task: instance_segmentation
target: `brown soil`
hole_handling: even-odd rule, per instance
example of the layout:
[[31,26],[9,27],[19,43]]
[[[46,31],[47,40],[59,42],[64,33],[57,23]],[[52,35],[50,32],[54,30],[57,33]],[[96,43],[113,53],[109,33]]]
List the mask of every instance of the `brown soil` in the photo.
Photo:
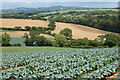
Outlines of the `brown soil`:
[[120,9],[112,9],[112,11],[120,11]]
[[[2,72],[7,71],[12,69],[10,68],[2,70],[1,69]],[[24,66],[19,66],[21,67],[17,67],[17,69],[24,68]]]

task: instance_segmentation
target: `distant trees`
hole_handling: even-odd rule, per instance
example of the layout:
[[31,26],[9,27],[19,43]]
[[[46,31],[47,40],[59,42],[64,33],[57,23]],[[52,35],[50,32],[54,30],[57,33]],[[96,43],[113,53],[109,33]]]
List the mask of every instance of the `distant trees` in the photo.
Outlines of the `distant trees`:
[[21,27],[19,26],[15,26],[16,31],[17,30],[21,29]]
[[58,47],[65,47],[67,45],[67,41],[66,36],[59,34],[58,33],[55,37],[55,40],[52,42],[53,46]]
[[118,36],[117,36],[114,34],[106,34],[105,37],[106,38],[104,46],[105,45],[112,47],[118,45],[118,38],[119,40]]
[[72,39],[72,30],[68,28],[66,28],[62,30],[58,33],[64,35],[68,38],[66,39]]
[[53,31],[55,29],[56,25],[55,24],[55,20],[53,19],[51,19],[49,20],[50,24],[49,22],[48,27],[52,29]]
[[93,14],[88,14],[90,15],[87,14],[82,17],[74,17],[76,16],[71,17],[62,15],[59,15],[55,17],[54,18],[56,22],[60,22],[71,23],[83,25],[95,28],[108,31],[120,33],[120,29],[119,26],[120,22],[118,16],[113,14],[110,15],[105,13],[104,15],[98,15],[97,13],[95,17],[95,14],[91,13]]
[[9,34],[5,33],[3,34],[2,35],[2,46],[11,46],[10,41],[11,39]]
[[11,44],[10,42],[11,38],[9,34],[5,33],[3,34],[2,34],[1,38],[2,40],[0,42],[1,42],[1,46],[21,46],[21,44],[19,43]]
[[30,31],[31,27],[30,29],[30,26],[25,26],[25,29],[28,31]]
[[35,30],[31,31],[30,30],[29,34],[25,34],[26,39],[25,40],[24,42],[26,46],[51,46],[52,44],[53,43],[49,40],[46,40],[48,39],[43,36],[40,36],[40,32],[38,31],[33,31]]

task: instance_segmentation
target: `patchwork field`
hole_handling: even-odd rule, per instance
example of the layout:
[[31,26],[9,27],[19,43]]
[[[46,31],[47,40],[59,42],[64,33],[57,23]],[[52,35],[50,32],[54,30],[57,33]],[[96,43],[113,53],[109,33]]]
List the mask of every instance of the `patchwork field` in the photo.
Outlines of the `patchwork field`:
[[[54,33],[59,33],[61,29],[62,31],[64,28],[68,28],[72,29],[73,33],[73,38],[77,39],[80,38],[87,38],[92,40],[95,39],[98,35],[102,35],[112,33],[110,32],[104,31],[97,29],[91,28],[86,26],[73,24],[65,23],[56,22],[56,27],[55,31],[51,32]],[[21,26],[23,29],[25,26],[29,26],[33,27],[31,26],[42,27],[48,27],[46,26],[50,23],[47,21],[33,20],[29,20],[25,19],[27,20],[23,19],[0,19],[2,22],[2,27],[14,28],[16,26]],[[24,32],[22,31],[18,31],[14,32],[7,32],[9,33],[11,37],[20,37],[24,35]],[[47,36],[45,37],[49,37],[51,36]]]

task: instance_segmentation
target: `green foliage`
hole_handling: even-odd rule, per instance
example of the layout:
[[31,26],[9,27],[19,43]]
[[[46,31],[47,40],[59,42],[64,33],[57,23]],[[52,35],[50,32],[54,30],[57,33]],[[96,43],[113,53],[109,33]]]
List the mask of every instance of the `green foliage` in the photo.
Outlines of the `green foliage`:
[[[1,69],[7,71],[2,71],[0,72],[2,75],[1,79],[14,79],[23,78],[40,79],[44,79],[49,78],[47,79],[54,78],[58,78],[63,79],[61,78],[68,79],[74,79],[76,80],[82,78],[96,78],[103,79],[107,76],[111,75],[117,72],[117,70],[119,67],[118,63],[119,64],[118,60],[119,60],[118,48],[114,48],[96,49],[69,49],[53,47],[20,47],[16,48],[10,47],[10,49],[6,47],[2,50],[7,51],[8,49],[8,52],[3,52],[2,56],[2,60]],[[20,50],[25,51],[27,52],[16,52]],[[11,50],[16,50],[13,52],[11,52]],[[83,75],[87,74],[87,76],[85,76]],[[4,50],[5,49],[7,50]],[[19,67],[21,68],[18,68]],[[11,70],[8,70],[9,69]]]
[[25,26],[26,31],[30,31],[31,30],[30,26]]
[[26,45],[27,46],[52,46],[52,45],[51,41],[44,37],[45,36],[40,36],[40,31],[30,31],[28,36],[28,34],[24,35],[26,36],[26,38],[24,42]]
[[[59,16],[55,17],[55,21],[60,22],[71,23],[83,25],[99,29],[108,31],[120,33],[119,22],[119,20],[116,12],[116,14],[111,13],[113,12],[108,12],[108,14],[104,13],[104,12],[101,14],[96,14],[98,13],[94,14],[92,14],[96,12],[95,11],[91,12],[89,14],[89,12],[84,14],[83,12],[84,16],[82,18],[80,17],[75,17],[78,15],[71,17],[66,16],[62,15],[57,15]],[[98,10],[97,12],[99,12]],[[112,14],[109,14],[110,13]]]
[[55,37],[55,40],[52,42],[53,46],[58,47],[65,47],[67,45],[67,41],[66,36],[59,34],[58,33]]
[[109,48],[109,46],[98,46],[98,48]]
[[55,24],[55,20],[53,19],[51,19],[49,20],[50,24],[49,22],[48,27],[52,29],[53,31],[55,29],[56,25]]
[[94,48],[94,46],[71,46],[71,48],[80,48],[85,49]]
[[15,26],[16,31],[17,30],[21,29],[21,27],[19,26]]
[[24,42],[26,46],[34,46],[33,43],[34,41],[30,38],[26,38]]
[[117,43],[112,40],[106,40],[104,44],[106,46],[112,47],[116,45],[116,44]]
[[78,39],[76,42],[77,47],[78,46],[83,45],[84,46],[88,45],[89,41],[88,42],[88,38],[84,38],[82,39]]
[[68,39],[72,39],[72,30],[68,28],[64,28],[66,29],[61,30],[59,34],[65,35]]
[[10,46],[11,45],[10,42],[11,39],[9,34],[5,33],[3,34],[2,35],[2,46]]
[[89,40],[89,44],[88,42],[89,46],[95,46],[93,47],[102,46],[102,43],[95,40]]
[[119,37],[115,34],[106,34],[104,37],[106,38],[104,46],[105,45],[106,45],[110,47],[116,46],[118,43],[118,41]]
[[13,46],[21,46],[21,44],[19,43],[15,43],[17,44],[13,44]]
[[39,37],[35,39],[35,45],[38,46],[52,46],[52,42],[50,40],[46,40],[48,39],[43,36],[39,36]]

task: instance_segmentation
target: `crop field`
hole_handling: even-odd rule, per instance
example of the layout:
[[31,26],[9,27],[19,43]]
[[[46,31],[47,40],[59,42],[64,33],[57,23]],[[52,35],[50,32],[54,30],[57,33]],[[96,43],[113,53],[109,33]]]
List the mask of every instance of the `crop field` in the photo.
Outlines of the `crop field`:
[[[39,78],[43,79],[50,78],[61,78],[70,79],[89,78],[105,78],[114,74],[117,73],[117,69],[119,68],[117,59],[118,60],[119,59],[118,52],[118,48],[92,49],[79,49],[65,48],[61,48],[47,47],[39,48],[36,52],[35,47],[34,48],[35,51],[29,52],[26,51],[24,52],[25,49],[20,49],[24,51],[22,52],[21,50],[19,53],[19,49],[17,52],[17,48],[10,48],[12,49],[3,48],[2,59],[1,70],[2,68],[1,72],[3,76],[1,77],[4,79],[9,79],[26,78]],[[9,50],[12,51],[14,52],[9,52]],[[33,48],[29,49],[32,50],[32,49]],[[61,50],[62,49],[64,50]]]
[[[52,30],[52,33],[56,33],[58,34],[59,32],[65,28],[67,28],[72,29],[73,33],[72,31],[73,35],[74,40],[75,39],[82,38],[87,38],[93,40],[99,35],[102,35],[112,33],[110,32],[101,30],[93,28],[91,28],[87,26],[73,24],[65,23],[56,22],[56,28],[53,32]],[[31,26],[42,27],[48,27],[46,26],[50,23],[47,21],[33,20],[18,19],[2,19],[2,27],[14,28],[16,26],[21,26],[23,29],[25,26],[29,26],[33,27]],[[23,34],[27,32],[24,31],[17,31],[13,32],[6,32],[12,36],[10,37],[21,37],[25,35]],[[44,35],[45,37],[52,38],[52,37],[48,35]]]
[[12,36],[10,43],[13,44],[20,43],[22,45],[20,46],[25,46],[24,42],[25,38],[13,37]]
[[[27,31],[5,31],[3,32],[4,31],[0,32],[0,34],[8,33],[10,36],[11,37],[15,37],[22,38],[24,35],[24,33],[28,33],[29,35],[29,32]],[[42,36],[49,38],[53,38],[54,37],[47,34],[39,34]]]
[[35,20],[23,19],[0,19],[0,20],[2,23],[2,27],[13,28],[16,26],[19,26],[23,28],[26,26],[30,26],[30,27],[34,26],[39,27],[48,27],[46,26],[50,23],[46,21]]
[[4,53],[12,52],[10,53],[23,52],[34,52],[47,51],[55,51],[68,50],[74,50],[74,48],[64,48],[60,47],[62,48],[52,47],[34,47],[36,46],[32,47],[31,46],[29,47],[1,47],[3,53],[6,52]]

